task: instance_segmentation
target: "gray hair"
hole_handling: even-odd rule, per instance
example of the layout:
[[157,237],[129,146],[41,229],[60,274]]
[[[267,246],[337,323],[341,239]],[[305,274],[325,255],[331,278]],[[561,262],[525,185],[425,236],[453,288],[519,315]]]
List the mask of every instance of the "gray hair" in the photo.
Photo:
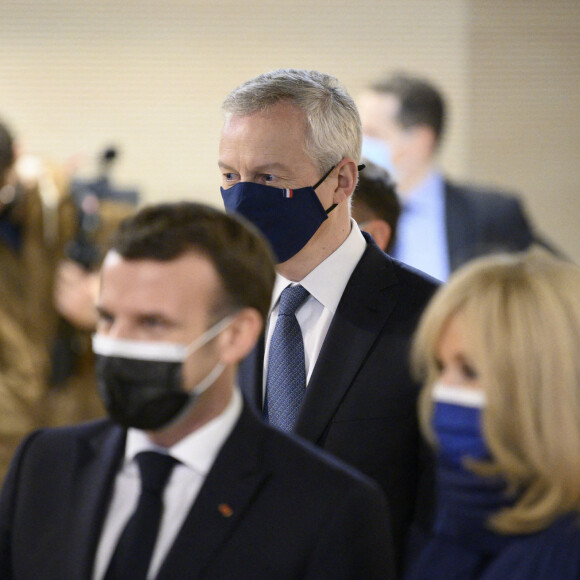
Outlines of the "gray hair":
[[278,69],[261,75],[242,84],[227,96],[222,106],[226,119],[232,116],[245,116],[264,111],[281,102],[289,102],[297,106],[304,114],[307,126],[305,149],[308,156],[318,165],[322,173],[346,157],[352,158],[358,163],[361,153],[362,131],[360,117],[353,99],[335,77],[315,71],[291,69]]

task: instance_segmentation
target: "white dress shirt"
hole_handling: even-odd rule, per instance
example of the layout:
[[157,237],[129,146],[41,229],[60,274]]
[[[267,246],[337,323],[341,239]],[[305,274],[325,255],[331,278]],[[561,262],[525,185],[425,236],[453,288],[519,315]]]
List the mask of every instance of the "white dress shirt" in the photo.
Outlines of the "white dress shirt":
[[[341,298],[354,269],[360,260],[366,248],[366,242],[356,222],[351,219],[351,232],[342,245],[298,283],[311,294],[295,313],[302,332],[304,344],[307,384],[310,378],[328,330]],[[281,293],[287,286],[297,284],[277,274],[273,294],[266,335],[264,363],[264,387],[266,383],[269,347],[278,316],[278,304]]]
[[168,449],[161,448],[152,443],[145,432],[135,429],[129,429],[127,435],[124,461],[115,479],[113,493],[104,524],[96,555],[93,576],[94,580],[102,580],[104,576],[119,538],[126,524],[137,506],[141,486],[138,466],[135,457],[139,452],[151,450],[169,454],[179,462],[174,468],[166,485],[163,498],[164,508],[148,574],[148,578],[154,578],[157,574],[188,514],[221,448],[232,431],[242,411],[242,397],[237,386],[226,409],[218,416]]

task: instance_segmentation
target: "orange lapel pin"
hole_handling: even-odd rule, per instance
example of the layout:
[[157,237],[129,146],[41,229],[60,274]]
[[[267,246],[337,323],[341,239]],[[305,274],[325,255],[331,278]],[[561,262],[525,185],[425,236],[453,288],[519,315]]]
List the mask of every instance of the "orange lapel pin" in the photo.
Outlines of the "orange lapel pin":
[[223,516],[227,518],[228,518],[233,515],[233,509],[229,505],[225,503],[222,503],[218,505],[218,510],[221,514]]

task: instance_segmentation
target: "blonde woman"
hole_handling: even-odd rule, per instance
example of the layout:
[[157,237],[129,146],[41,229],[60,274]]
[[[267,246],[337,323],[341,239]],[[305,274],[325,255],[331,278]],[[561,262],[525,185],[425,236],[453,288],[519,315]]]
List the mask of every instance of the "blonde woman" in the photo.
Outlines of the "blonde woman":
[[420,400],[420,413],[423,431],[435,449],[437,460],[437,508],[432,535],[407,575],[408,580],[577,579],[580,573],[580,268],[542,253],[529,253],[479,259],[460,269],[435,296],[423,316],[415,337],[412,365],[425,385]]

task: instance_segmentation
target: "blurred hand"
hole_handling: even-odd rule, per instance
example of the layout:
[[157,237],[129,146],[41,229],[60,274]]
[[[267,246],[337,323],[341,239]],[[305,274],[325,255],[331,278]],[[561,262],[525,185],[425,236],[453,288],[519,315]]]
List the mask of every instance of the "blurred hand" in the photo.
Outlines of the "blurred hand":
[[96,326],[97,316],[95,307],[98,293],[99,278],[98,273],[88,272],[73,261],[62,261],[56,272],[53,298],[56,311],[74,326],[83,330],[94,330]]

